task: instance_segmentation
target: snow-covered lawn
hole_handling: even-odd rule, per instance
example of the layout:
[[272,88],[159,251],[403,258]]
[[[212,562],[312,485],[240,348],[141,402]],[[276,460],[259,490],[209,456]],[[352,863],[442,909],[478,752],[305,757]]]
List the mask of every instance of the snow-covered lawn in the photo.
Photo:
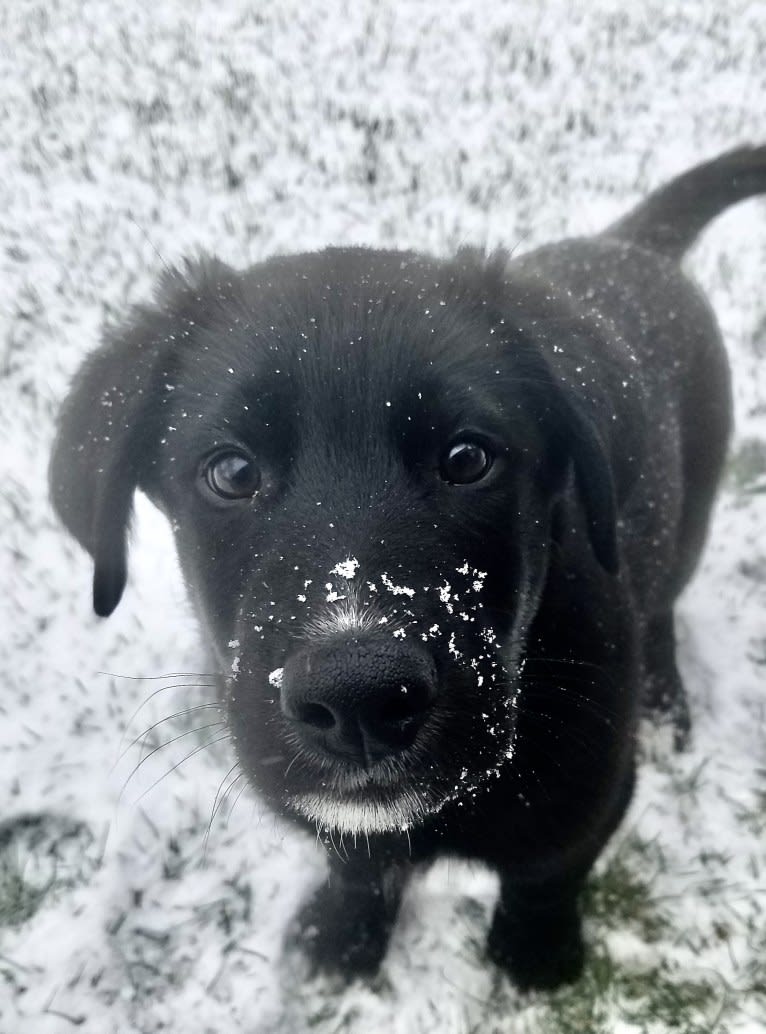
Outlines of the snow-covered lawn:
[[385,967],[374,985],[305,984],[280,963],[281,931],[302,893],[322,875],[322,848],[289,832],[237,785],[210,819],[232,761],[229,746],[205,709],[177,715],[213,695],[174,560],[169,533],[147,503],[140,506],[130,584],[123,604],[106,623],[89,613],[90,563],[57,525],[46,500],[45,470],[57,402],[103,325],[146,296],[162,267],[201,247],[240,265],[276,252],[354,242],[449,252],[462,242],[529,246],[567,234],[597,229],[648,189],[684,167],[743,141],[766,141],[766,5],[758,0],[611,2],[432,0],[261,3],[149,0],[10,0],[0,8],[0,539],[3,585],[0,600],[0,1033],[303,1034],[307,1031],[402,1034],[627,1034],[631,1032],[764,1032],[766,1020],[766,201],[751,202],[719,220],[690,259],[722,322],[735,372],[737,432],[705,562],[681,607],[681,656],[696,722],[693,748],[678,757],[666,731],[645,730],[640,786],[629,816],[591,884],[588,903],[591,962],[581,984],[555,995],[520,998],[483,959],[483,943],[496,886],[490,874],[444,863],[422,877],[409,893]]

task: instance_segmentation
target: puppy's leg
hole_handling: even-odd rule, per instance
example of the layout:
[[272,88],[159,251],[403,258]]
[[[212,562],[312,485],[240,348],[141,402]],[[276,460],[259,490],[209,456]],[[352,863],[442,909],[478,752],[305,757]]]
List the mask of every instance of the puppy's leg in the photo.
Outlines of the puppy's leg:
[[331,858],[328,878],[312,894],[293,919],[287,935],[287,945],[299,947],[314,971],[336,972],[348,977],[374,974],[384,957],[411,866],[404,863],[352,856],[347,859]]
[[521,885],[510,877],[501,874],[501,889],[488,939],[488,952],[492,960],[506,971],[520,990],[554,988],[563,983],[575,981],[581,975],[585,954],[579,906],[579,897],[585,874],[579,874],[532,885]]
[[547,880],[521,882],[513,873],[500,871],[501,889],[488,939],[488,952],[492,960],[505,970],[520,990],[554,988],[562,984],[576,981],[581,975],[586,954],[582,933],[580,898],[585,882],[602,847],[617,828],[632,798],[635,782],[635,764],[631,762],[621,781],[620,788],[610,814],[590,855],[583,858],[569,871]]
[[654,617],[648,623],[644,641],[644,666],[645,674],[644,701],[647,708],[669,716],[674,723],[674,740],[676,749],[681,750],[687,745],[691,726],[691,721],[686,692],[676,664],[676,644],[673,612]]

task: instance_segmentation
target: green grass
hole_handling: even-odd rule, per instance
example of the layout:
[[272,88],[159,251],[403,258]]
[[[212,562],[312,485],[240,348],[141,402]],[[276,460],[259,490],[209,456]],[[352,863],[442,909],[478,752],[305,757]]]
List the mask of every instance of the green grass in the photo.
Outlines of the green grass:
[[4,852],[0,857],[0,927],[20,925],[33,916],[56,883],[52,878],[40,886],[25,879],[22,864],[9,852]]
[[51,813],[20,815],[0,825],[0,928],[17,926],[32,918],[41,906],[50,896],[88,880],[100,863],[100,848],[89,826]]
[[629,929],[647,943],[654,943],[666,933],[670,925],[670,920],[652,898],[652,879],[666,867],[664,857],[658,843],[644,839],[632,832],[620,845],[618,849],[610,858],[605,868],[597,872],[588,882],[583,899],[583,909],[586,919],[594,919],[594,926],[616,929]]
[[726,468],[726,479],[729,485],[739,494],[752,494],[766,491],[763,480],[766,475],[766,442],[757,438],[748,438],[743,441],[729,459]]
[[760,769],[757,774],[760,782],[752,788],[749,802],[745,804],[738,804],[735,809],[736,818],[755,836],[762,837],[766,832],[766,769]]
[[663,961],[642,972],[632,971],[614,961],[602,945],[592,952],[582,979],[577,984],[553,994],[541,1026],[542,1034],[611,1034],[615,1016],[635,1026],[637,1031],[646,1032],[665,1029],[683,1034],[715,1034],[726,1002],[725,991],[705,981],[682,978],[672,972],[667,962]]
[[[726,1001],[725,989],[706,981],[675,973],[666,958],[657,957],[647,968],[630,967],[612,958],[605,941],[601,940],[591,947],[582,979],[577,984],[554,993],[549,999],[541,1017],[540,1034],[610,1034],[616,1016],[639,1031],[676,1030],[682,1034],[714,1034]],[[626,837],[604,867],[589,880],[583,900],[584,916],[596,933],[612,930],[633,934],[643,945],[652,945],[672,935],[672,918],[653,892],[653,881],[667,867],[660,845],[632,833]]]

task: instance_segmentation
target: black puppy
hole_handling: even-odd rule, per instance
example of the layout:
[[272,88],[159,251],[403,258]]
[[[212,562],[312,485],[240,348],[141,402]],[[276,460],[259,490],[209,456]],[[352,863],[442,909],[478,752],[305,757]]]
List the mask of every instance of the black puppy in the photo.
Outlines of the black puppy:
[[766,148],[737,150],[678,178],[600,236],[563,242],[514,260],[465,250],[446,262],[409,253],[346,248],[274,259],[239,273],[210,258],[164,277],[156,304],[138,310],[84,365],[64,409],[51,467],[52,499],[64,523],[95,560],[94,606],[104,616],[118,604],[126,579],[126,541],[134,489],[142,488],[172,521],[185,578],[222,667],[221,693],[241,767],[273,808],[332,835],[331,876],[295,921],[316,961],[351,972],[370,971],[380,962],[411,864],[449,853],[483,861],[501,874],[501,893],[490,932],[489,952],[521,986],[550,986],[578,975],[583,954],[577,898],[585,876],[628,805],[633,785],[636,717],[642,701],[670,711],[683,729],[686,705],[674,658],[673,604],[698,559],[730,429],[730,377],[715,320],[703,296],[681,273],[678,261],[706,223],[729,205],[766,189]]

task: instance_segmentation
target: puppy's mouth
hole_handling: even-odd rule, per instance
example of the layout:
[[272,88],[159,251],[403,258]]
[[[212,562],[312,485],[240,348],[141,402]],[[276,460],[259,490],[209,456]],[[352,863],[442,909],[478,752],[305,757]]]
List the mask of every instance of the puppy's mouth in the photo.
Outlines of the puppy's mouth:
[[472,772],[465,766],[449,772],[440,770],[432,762],[426,765],[417,748],[396,757],[385,759],[366,769],[322,766],[324,771],[311,788],[295,789],[283,798],[285,804],[293,811],[314,823],[319,830],[355,836],[390,833],[403,833],[422,825],[452,803],[476,797],[489,782],[500,775],[502,767],[513,758],[515,734],[511,730],[506,748],[492,758],[486,757],[486,766]]
[[438,807],[438,798],[431,786],[413,786],[411,750],[399,755],[382,759],[365,768],[349,765],[329,764],[326,759],[313,759],[321,774],[312,787],[290,793],[285,801],[291,809],[316,824],[317,828],[356,836],[406,830],[420,823]]

